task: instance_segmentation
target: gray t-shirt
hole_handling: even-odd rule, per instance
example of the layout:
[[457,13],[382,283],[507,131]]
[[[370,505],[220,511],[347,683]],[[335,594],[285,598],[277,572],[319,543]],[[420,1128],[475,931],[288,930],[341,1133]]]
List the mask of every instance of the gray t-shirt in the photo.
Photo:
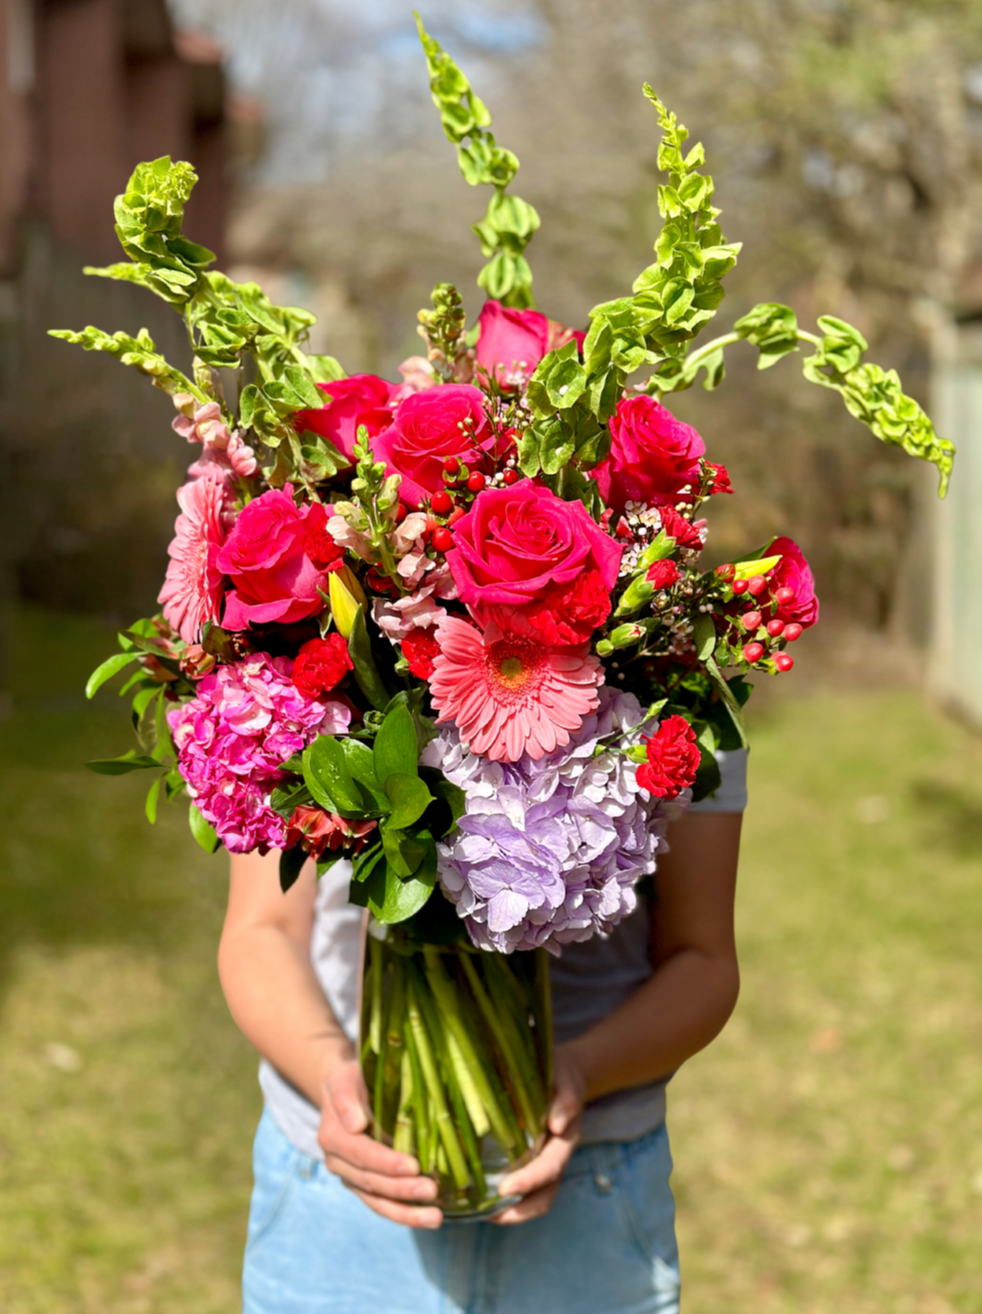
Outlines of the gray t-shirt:
[[[647,899],[641,899],[636,910],[617,925],[610,936],[564,947],[562,955],[550,964],[556,1041],[571,1040],[623,1003],[652,973],[649,950],[650,912]],[[351,864],[343,859],[330,868],[318,884],[311,947],[311,962],[331,1008],[347,1035],[355,1042],[358,1028],[357,1007],[358,977],[363,911],[347,902]],[[584,1113],[582,1140],[586,1143],[633,1140],[656,1128],[665,1119],[667,1074],[663,1081],[613,1093],[589,1104]],[[317,1141],[319,1111],[265,1059],[260,1064],[259,1079],[268,1110],[289,1140],[300,1150],[316,1158],[322,1157]],[[714,795],[691,807],[691,811],[741,813],[747,805],[747,752],[717,753],[723,782]]]

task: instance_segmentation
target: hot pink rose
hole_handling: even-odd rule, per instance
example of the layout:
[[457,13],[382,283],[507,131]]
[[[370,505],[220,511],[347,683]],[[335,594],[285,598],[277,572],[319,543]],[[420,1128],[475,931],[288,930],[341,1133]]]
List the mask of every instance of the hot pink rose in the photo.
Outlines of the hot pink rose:
[[527,479],[505,489],[487,489],[477,497],[471,509],[454,527],[455,546],[445,554],[460,596],[483,625],[491,607],[512,607],[537,602],[554,586],[564,586],[589,571],[598,571],[608,592],[615,584],[623,549],[593,520],[580,501],[567,502]]
[[234,588],[227,597],[223,625],[228,629],[241,630],[252,624],[295,622],[319,612],[325,606],[318,590],[325,587],[326,576],[305,552],[305,544],[314,543],[318,536],[311,533],[326,523],[326,510],[319,504],[295,506],[290,485],[281,490],[270,490],[245,505],[218,557],[218,565],[232,580]]
[[353,462],[358,428],[363,425],[372,439],[392,422],[392,400],[398,390],[396,386],[376,376],[368,374],[358,374],[318,386],[328,397],[322,409],[300,410],[293,415],[293,422],[298,432],[309,430],[325,438]]
[[601,495],[606,503],[619,513],[623,511],[627,501],[651,504],[664,500],[673,500],[685,485],[698,483],[700,476],[699,458],[706,452],[703,441],[695,429],[679,420],[652,398],[643,395],[620,401],[609,425],[612,443],[609,455],[594,472]]
[[778,537],[769,545],[766,552],[767,556],[781,554],[782,560],[768,573],[767,580],[770,593],[773,597],[779,589],[786,588],[793,590],[794,596],[792,600],[777,604],[775,615],[786,623],[796,622],[806,629],[817,622],[819,614],[819,602],[816,595],[813,574],[799,546],[790,538]]
[[495,437],[484,410],[484,396],[478,388],[461,384],[445,384],[416,393],[400,401],[390,427],[379,435],[374,445],[374,454],[402,476],[400,496],[409,506],[418,507],[428,496],[444,487],[442,475],[445,458],[454,456],[472,467],[494,446]]
[[495,374],[505,383],[516,383],[530,376],[544,356],[574,338],[582,351],[585,333],[569,329],[534,310],[519,310],[506,307],[496,300],[489,300],[482,308],[478,321],[480,332],[476,349],[476,363],[490,375]]

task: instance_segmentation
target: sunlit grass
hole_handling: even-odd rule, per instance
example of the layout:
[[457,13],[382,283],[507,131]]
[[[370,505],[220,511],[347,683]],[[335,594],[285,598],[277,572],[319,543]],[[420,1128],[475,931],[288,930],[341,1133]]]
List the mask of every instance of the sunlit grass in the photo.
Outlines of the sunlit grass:
[[[982,981],[977,963],[982,904],[982,741],[931,711],[909,692],[851,693],[782,701],[757,720],[740,903],[743,992],[737,1014],[720,1040],[675,1079],[670,1100],[687,1314],[830,1314],[982,1314]],[[224,899],[224,866],[193,846],[182,808],[165,810],[155,832],[142,819],[143,780],[90,777],[77,763],[129,748],[126,713],[109,692],[86,708],[78,691],[89,669],[110,649],[110,633],[94,623],[27,615],[17,635],[15,715],[0,726],[0,834],[0,1308],[7,1314],[224,1314],[238,1308],[238,1277],[250,1180],[250,1141],[259,1106],[253,1055],[232,1026],[219,993],[214,958]]]

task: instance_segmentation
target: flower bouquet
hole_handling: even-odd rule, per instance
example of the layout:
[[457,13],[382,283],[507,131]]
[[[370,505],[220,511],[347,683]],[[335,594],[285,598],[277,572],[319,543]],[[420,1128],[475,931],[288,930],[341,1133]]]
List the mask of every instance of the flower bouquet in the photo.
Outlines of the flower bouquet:
[[534,309],[525,250],[540,221],[532,207],[508,191],[519,161],[491,135],[489,114],[453,61],[419,25],[434,99],[467,181],[493,190],[476,232],[487,260],[477,280],[488,298],[470,329],[457,290],[440,283],[418,321],[426,352],[401,365],[401,383],[344,371],[335,359],[303,350],[313,317],[209,268],[214,256],[182,235],[182,209],[196,180],[191,166],[165,158],[138,166],[114,211],[127,262],[88,272],[145,286],[184,316],[194,363],[187,375],[160,356],[149,337],[87,329],[54,335],[119,357],[173,397],[176,432],[194,448],[157,616],[136,622],[88,682],[88,695],[126,668],[139,749],[89,767],[104,774],[153,773],[145,811],[153,823],[159,799],[188,794],[193,835],[208,850],[279,852],[284,892],[310,859],[321,873],[342,859],[350,863],[350,900],[368,910],[360,1050],[373,1110],[373,1134],[419,1156],[423,1171],[438,1175],[447,1214],[477,1214],[497,1207],[496,1182],[540,1143],[551,1082],[547,953],[610,930],[636,905],[638,881],[653,873],[668,821],[719,785],[716,751],[747,744],[742,715],[752,674],[790,671],[791,648],[819,616],[812,575],[797,544],[781,536],[716,569],[701,570],[706,501],[733,492],[725,467],[707,459],[702,438],[663,404],[673,391],[723,381],[725,347],[745,340],[766,367],[805,346],[805,378],[841,393],[849,410],[883,440],[936,464],[945,485],[954,453],[892,373],[865,362],[862,335],[832,316],[806,332],[787,306],[765,302],[701,347],[693,342],[715,315],[740,246],[724,240],[701,146],[685,150],[686,131],[646,85],[661,128],[657,256],[627,295],[593,308],[585,333],[560,325]]

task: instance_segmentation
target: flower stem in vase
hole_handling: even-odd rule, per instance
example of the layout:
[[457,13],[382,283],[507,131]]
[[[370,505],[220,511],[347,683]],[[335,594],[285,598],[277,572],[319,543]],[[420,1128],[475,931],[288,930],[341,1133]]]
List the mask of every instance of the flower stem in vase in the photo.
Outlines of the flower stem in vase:
[[[450,1116],[434,1053],[420,1009],[414,979],[408,983],[408,1018],[425,1085],[435,1114],[435,1123],[447,1167],[459,1189],[463,1189],[470,1182],[470,1173]],[[439,1166],[440,1155],[438,1148],[437,1161]]]
[[400,1064],[400,1077],[399,1100],[392,1146],[396,1151],[412,1155],[416,1149],[416,1126],[412,1115],[412,1111],[417,1097],[413,1077],[413,1068],[408,1044],[403,1044]]
[[499,1048],[506,1068],[509,1073],[528,1133],[535,1137],[542,1114],[542,1098],[539,1078],[536,1068],[534,1056],[530,1051],[520,1024],[516,1028],[515,1019],[507,1009],[500,1011],[496,1010],[481,980],[472,955],[461,955],[461,964],[481,1013]]

